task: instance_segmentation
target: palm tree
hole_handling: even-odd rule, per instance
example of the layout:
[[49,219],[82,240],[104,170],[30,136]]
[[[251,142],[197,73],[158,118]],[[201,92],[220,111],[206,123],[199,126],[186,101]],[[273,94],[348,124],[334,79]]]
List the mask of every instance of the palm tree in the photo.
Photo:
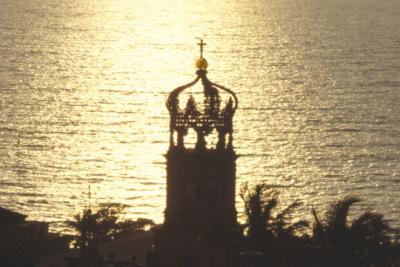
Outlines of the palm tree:
[[106,240],[114,239],[128,233],[137,231],[141,231],[150,226],[154,226],[154,222],[149,219],[139,218],[136,220],[121,220],[120,218],[123,212],[124,206],[112,203],[100,205],[98,210],[94,212],[89,208],[83,210],[82,214],[76,214],[73,221],[67,221],[67,225],[74,229],[77,233],[74,246],[80,251],[81,255],[98,256],[98,247],[100,242]]
[[[350,208],[353,204],[358,203],[360,199],[353,197],[346,197],[331,206],[324,220],[320,220],[315,210],[312,210],[315,221],[313,232],[313,238],[316,243],[323,246],[328,247],[335,251],[336,255],[335,259],[342,261],[341,265],[345,266],[345,261],[352,266],[370,266],[370,264],[379,264],[375,266],[390,266],[388,265],[381,265],[385,262],[389,262],[393,261],[390,251],[392,251],[392,238],[394,231],[389,225],[386,220],[383,219],[383,215],[375,212],[365,212],[355,219],[350,224],[347,220]],[[331,264],[338,264],[335,260]]]
[[291,224],[292,215],[294,210],[302,204],[299,202],[295,202],[290,205],[279,212],[274,212],[278,205],[278,193],[270,188],[266,183],[256,184],[251,190],[246,183],[241,188],[240,196],[244,202],[244,210],[246,222],[244,226],[247,231],[247,236],[252,240],[261,242],[282,241],[293,241],[300,238],[296,235],[308,227],[308,222],[304,220],[301,220]]

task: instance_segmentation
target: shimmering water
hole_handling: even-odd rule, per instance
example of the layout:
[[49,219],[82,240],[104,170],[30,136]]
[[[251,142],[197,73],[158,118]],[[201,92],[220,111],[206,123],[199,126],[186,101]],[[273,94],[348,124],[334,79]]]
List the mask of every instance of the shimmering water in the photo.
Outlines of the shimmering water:
[[264,181],[280,189],[282,201],[302,200],[305,204],[298,216],[309,216],[311,206],[323,211],[329,202],[341,196],[352,194],[365,199],[357,209],[378,209],[400,227],[400,0],[250,0],[244,1],[158,0],[151,1],[123,0],[18,0],[0,0],[0,205],[29,214],[30,218],[50,221],[54,230],[62,230],[63,222],[88,204],[88,185],[91,184],[91,203],[116,202],[129,205],[127,217],[150,217],[161,223],[165,201],[165,160],[163,156],[168,147],[168,115],[164,103],[170,90],[195,78],[193,63],[198,54],[195,37],[204,37],[207,43],[205,55],[209,62],[209,78],[235,90],[241,103],[234,121],[236,150],[241,156],[237,162],[237,183]]

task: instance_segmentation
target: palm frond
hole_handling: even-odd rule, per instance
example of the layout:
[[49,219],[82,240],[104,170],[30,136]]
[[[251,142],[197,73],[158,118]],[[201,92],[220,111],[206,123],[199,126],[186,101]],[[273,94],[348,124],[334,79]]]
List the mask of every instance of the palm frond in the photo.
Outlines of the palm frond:
[[391,228],[388,223],[388,222],[383,219],[383,215],[378,213],[372,212],[364,212],[361,216],[354,220],[350,228],[349,234],[355,242],[363,242],[367,241],[371,243],[381,244],[390,242],[390,236],[395,233],[395,229]]
[[346,234],[347,224],[347,219],[350,207],[355,203],[359,202],[361,199],[354,197],[347,197],[341,200],[340,200],[330,208],[327,219],[327,225],[329,229],[328,234],[333,240],[338,240],[343,239]]
[[316,241],[323,244],[326,244],[326,240],[324,228],[326,227],[323,225],[318,217],[316,210],[313,208],[312,207],[312,212],[314,219],[313,236],[313,237],[315,240]]
[[278,203],[277,199],[274,198],[267,201],[267,202],[264,206],[263,210],[262,211],[262,216],[263,220],[267,222],[271,220],[272,218],[272,213],[273,209],[275,209]]
[[295,201],[295,202],[291,204],[287,207],[277,214],[276,219],[278,220],[282,220],[289,219],[291,215],[294,211],[294,209],[295,209],[302,205],[303,204],[299,201]]

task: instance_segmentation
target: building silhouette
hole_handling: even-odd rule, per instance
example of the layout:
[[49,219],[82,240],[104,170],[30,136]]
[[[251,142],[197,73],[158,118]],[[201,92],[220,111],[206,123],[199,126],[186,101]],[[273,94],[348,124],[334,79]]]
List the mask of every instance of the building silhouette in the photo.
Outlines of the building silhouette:
[[[172,91],[167,100],[167,106],[170,116],[170,137],[169,148],[166,155],[167,165],[167,200],[163,227],[157,231],[155,244],[158,266],[163,267],[177,267],[184,266],[213,267],[236,266],[235,249],[234,245],[237,234],[237,222],[235,204],[235,190],[236,154],[233,147],[233,130],[232,119],[238,104],[237,96],[230,90],[209,80],[206,75],[208,62],[203,58],[203,48],[204,44],[202,40],[200,44],[200,57],[196,63],[197,70],[195,80]],[[201,81],[200,92],[193,90]]]

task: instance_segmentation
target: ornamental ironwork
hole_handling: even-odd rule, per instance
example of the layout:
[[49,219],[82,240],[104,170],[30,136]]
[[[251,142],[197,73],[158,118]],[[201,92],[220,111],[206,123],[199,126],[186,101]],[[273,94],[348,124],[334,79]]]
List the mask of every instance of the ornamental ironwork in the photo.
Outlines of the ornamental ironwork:
[[[233,149],[232,140],[233,126],[232,124],[233,116],[238,105],[238,99],[233,91],[225,87],[212,82],[206,77],[208,64],[203,55],[203,48],[205,44],[201,39],[200,46],[200,57],[196,62],[196,78],[191,82],[175,89],[170,93],[166,104],[170,114],[170,147],[184,148],[184,138],[188,133],[188,129],[193,129],[197,135],[197,139],[195,149],[206,149],[206,143],[205,137],[209,135],[215,130],[218,135],[218,140],[215,148],[219,150],[226,149]],[[184,108],[181,108],[179,104],[179,98],[182,92],[194,85],[201,80],[203,88],[203,102],[198,104],[192,94],[190,95]],[[221,99],[221,90],[230,96],[224,104]],[[228,141],[225,140],[228,135]]]

